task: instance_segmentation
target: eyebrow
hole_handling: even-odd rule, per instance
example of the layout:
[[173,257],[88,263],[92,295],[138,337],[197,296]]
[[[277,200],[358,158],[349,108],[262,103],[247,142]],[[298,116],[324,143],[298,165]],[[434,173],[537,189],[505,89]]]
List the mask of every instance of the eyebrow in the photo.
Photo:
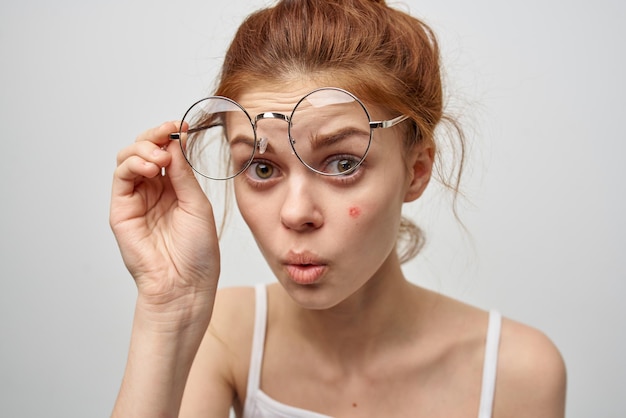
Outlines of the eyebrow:
[[[360,135],[364,137],[369,138],[370,133],[361,129],[353,127],[348,127],[326,134],[321,134],[323,135],[316,134],[309,138],[313,149],[327,147],[331,146],[345,138],[354,135]],[[230,146],[241,144],[254,148],[254,139],[244,135],[238,135],[232,141],[228,141]],[[268,142],[265,152],[275,153],[273,148],[271,142]]]
[[[246,145],[252,148],[255,148],[254,139],[244,135],[237,135],[233,140],[228,142],[229,146],[240,144]],[[268,141],[264,154],[269,152],[270,153],[275,153],[273,148],[271,142]],[[255,149],[255,154],[257,151],[257,149]]]
[[230,145],[237,144],[243,144],[251,146],[249,147],[254,147],[254,139],[247,136],[241,135],[237,135],[232,141],[228,141],[229,146]]
[[360,135],[369,138],[371,132],[354,127],[348,127],[326,134],[316,134],[311,138],[309,139],[314,149],[318,148],[331,146],[345,138],[354,135]]

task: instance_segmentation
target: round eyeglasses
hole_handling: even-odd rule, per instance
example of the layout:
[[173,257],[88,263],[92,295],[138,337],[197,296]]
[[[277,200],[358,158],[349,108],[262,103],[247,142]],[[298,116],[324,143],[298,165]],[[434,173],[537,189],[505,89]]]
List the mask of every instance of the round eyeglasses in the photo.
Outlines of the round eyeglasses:
[[[405,115],[382,121],[372,121],[368,110],[356,96],[345,90],[333,87],[315,89],[299,100],[289,115],[273,112],[267,112],[252,116],[240,104],[229,98],[218,96],[207,97],[193,104],[184,115],[179,132],[170,134],[170,140],[179,140],[183,154],[194,171],[208,179],[223,180],[232,178],[247,170],[253,170],[251,174],[262,179],[271,178],[279,168],[277,162],[279,148],[271,143],[276,139],[257,135],[259,120],[276,119],[288,122],[288,138],[291,151],[310,170],[325,176],[338,176],[350,174],[362,164],[370,148],[374,129],[392,127],[407,119]],[[182,130],[186,124],[187,130]]]

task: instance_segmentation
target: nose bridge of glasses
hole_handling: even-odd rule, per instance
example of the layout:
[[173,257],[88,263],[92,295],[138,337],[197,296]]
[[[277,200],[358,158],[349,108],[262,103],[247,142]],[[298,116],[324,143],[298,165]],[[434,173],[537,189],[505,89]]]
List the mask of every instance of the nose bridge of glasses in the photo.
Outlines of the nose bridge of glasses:
[[[255,135],[258,127],[257,124],[260,120],[269,119],[276,119],[290,123],[290,117],[284,114],[276,112],[264,112],[259,114],[254,117],[254,121]],[[260,154],[264,154],[268,144],[269,138],[267,137],[258,137],[258,148]]]
[[288,123],[290,122],[290,118],[286,115],[281,113],[273,112],[265,112],[259,114],[255,116],[254,120],[255,126],[259,120],[266,119],[277,119],[282,120]]

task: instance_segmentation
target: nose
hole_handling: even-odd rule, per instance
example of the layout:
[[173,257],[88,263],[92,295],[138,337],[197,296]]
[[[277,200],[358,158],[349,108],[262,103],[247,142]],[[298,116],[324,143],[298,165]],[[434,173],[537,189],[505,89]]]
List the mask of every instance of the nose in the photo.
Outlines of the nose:
[[314,186],[315,174],[301,167],[303,170],[297,174],[293,173],[285,183],[285,196],[280,213],[281,224],[288,229],[300,232],[304,232],[318,229],[323,225],[324,221],[323,214],[319,205],[320,195],[316,191]]

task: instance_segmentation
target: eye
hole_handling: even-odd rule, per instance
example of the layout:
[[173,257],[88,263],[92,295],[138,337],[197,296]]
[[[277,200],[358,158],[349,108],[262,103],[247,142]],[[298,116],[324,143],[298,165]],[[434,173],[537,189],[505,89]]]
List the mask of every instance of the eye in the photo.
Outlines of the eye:
[[261,163],[255,163],[254,165],[254,169],[255,173],[259,178],[263,179],[267,179],[271,177],[274,171],[272,166],[267,164]]
[[328,174],[335,175],[342,174],[347,175],[353,173],[358,167],[361,159],[353,156],[345,155],[339,155],[328,158],[327,161],[323,167],[323,172]]
[[272,179],[278,175],[279,171],[275,166],[268,162],[264,161],[253,161],[247,169],[246,173],[249,178],[254,181],[264,181]]

